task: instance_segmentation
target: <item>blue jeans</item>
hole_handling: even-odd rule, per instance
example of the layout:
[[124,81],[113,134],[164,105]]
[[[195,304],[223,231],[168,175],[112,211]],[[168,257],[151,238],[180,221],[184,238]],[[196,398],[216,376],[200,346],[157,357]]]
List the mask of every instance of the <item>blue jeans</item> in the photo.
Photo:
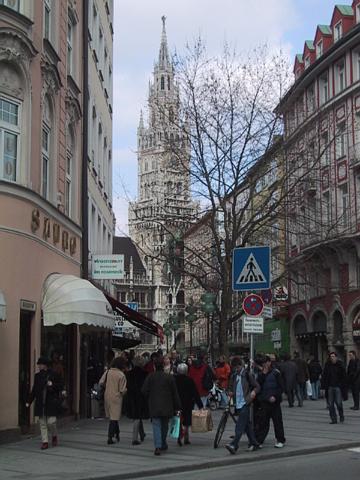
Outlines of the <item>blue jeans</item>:
[[298,401],[298,405],[301,406],[303,405],[304,395],[304,384],[306,387],[306,384],[302,383],[297,383],[295,393],[296,397]]
[[312,399],[315,400],[319,399],[320,395],[320,380],[316,380],[315,382],[311,382],[312,392]]
[[169,418],[167,417],[154,417],[156,418],[152,418],[153,436],[154,444],[155,448],[157,448],[161,449],[166,447],[167,445],[166,438],[167,438]]
[[220,405],[223,406],[227,406],[229,400],[225,390],[224,389],[221,393],[221,400]]
[[249,445],[258,445],[258,442],[256,440],[252,424],[250,420],[250,405],[245,405],[239,410],[237,410],[238,416],[235,429],[235,437],[233,441],[232,440],[232,444],[237,450],[242,435],[245,433],[247,434]]
[[337,408],[340,419],[341,420],[345,419],[344,418],[343,408],[342,397],[341,389],[338,387],[329,387],[328,390],[328,395],[329,411],[330,417],[332,421],[337,421],[337,415],[335,407],[335,403]]

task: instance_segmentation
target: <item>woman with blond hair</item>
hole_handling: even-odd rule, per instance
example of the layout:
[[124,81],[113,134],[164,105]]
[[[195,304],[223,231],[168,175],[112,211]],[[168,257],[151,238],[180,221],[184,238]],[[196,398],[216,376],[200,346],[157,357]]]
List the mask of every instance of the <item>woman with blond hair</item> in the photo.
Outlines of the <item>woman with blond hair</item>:
[[119,443],[120,437],[119,422],[122,410],[123,397],[127,390],[127,382],[125,374],[126,366],[126,360],[121,357],[116,357],[112,362],[109,369],[103,375],[99,383],[105,388],[104,399],[105,412],[107,417],[109,418],[108,439],[107,444],[114,444],[113,438],[114,436]]

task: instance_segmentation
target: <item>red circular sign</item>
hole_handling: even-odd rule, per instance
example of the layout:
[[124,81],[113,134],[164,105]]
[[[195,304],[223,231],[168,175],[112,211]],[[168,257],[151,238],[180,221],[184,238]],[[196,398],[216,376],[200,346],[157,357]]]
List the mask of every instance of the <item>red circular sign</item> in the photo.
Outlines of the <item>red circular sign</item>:
[[245,298],[243,302],[243,309],[246,314],[252,316],[257,316],[261,314],[263,310],[264,306],[263,300],[262,299],[259,295],[255,294],[251,294],[246,297]]

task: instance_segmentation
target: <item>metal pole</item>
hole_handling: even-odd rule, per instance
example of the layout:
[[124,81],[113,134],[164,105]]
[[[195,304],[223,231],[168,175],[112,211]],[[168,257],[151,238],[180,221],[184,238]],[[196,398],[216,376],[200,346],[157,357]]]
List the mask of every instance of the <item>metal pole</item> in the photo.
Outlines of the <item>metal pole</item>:
[[192,349],[193,337],[192,339],[193,333],[193,327],[191,322],[190,325],[190,355],[192,355]]
[[210,349],[210,314],[207,314],[207,339],[208,353]]
[[250,337],[250,357],[251,373],[253,370],[252,364],[254,357],[254,336],[251,332]]

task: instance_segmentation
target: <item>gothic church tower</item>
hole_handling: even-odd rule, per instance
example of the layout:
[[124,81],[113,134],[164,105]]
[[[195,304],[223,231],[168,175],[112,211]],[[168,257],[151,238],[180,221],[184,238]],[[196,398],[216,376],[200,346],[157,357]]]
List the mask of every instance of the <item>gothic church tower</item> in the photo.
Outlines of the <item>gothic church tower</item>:
[[170,315],[184,302],[181,281],[174,282],[162,253],[168,246],[170,239],[176,236],[180,238],[187,227],[195,218],[196,208],[190,197],[190,191],[188,170],[190,154],[189,146],[181,124],[179,112],[179,89],[175,81],[174,68],[169,55],[165,24],[166,17],[162,17],[163,26],[158,60],[154,66],[153,78],[149,85],[148,110],[148,121],[146,126],[141,112],[138,130],[138,200],[129,205],[129,232],[132,239],[138,246],[152,279],[153,291],[153,301],[152,318],[161,324],[165,323]]

